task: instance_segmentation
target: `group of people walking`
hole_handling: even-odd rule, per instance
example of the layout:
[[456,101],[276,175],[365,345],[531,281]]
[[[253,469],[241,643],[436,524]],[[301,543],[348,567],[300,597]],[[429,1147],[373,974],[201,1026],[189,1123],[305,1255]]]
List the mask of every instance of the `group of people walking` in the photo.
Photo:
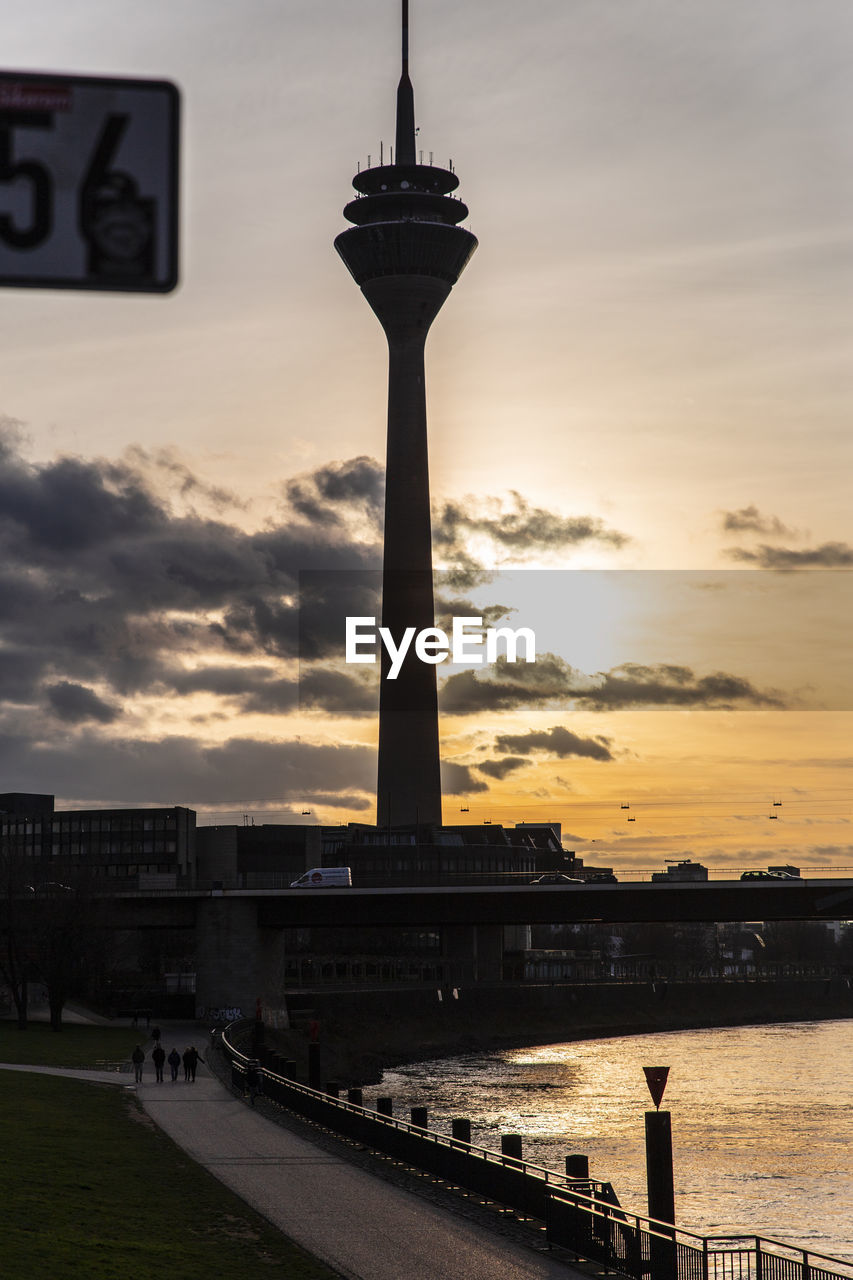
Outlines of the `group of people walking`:
[[[194,1045],[188,1046],[181,1055],[174,1046],[167,1056],[161,1042],[161,1032],[159,1026],[152,1029],[154,1044],[150,1056],[154,1064],[156,1082],[164,1082],[164,1067],[167,1061],[170,1067],[172,1083],[177,1081],[179,1069],[183,1064],[185,1082],[195,1082],[197,1065],[204,1060]],[[134,1069],[136,1083],[142,1083],[145,1054],[141,1045],[137,1045],[131,1056]]]

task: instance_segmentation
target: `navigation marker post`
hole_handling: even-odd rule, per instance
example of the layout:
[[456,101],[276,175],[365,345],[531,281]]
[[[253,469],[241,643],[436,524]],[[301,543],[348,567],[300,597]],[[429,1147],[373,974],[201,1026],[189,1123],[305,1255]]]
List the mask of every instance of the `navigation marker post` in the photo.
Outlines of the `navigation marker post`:
[[[671,1113],[659,1110],[669,1074],[669,1067],[643,1067],[644,1072],[656,1111],[645,1111],[645,1134],[648,1206],[648,1216],[658,1222],[675,1225]],[[676,1273],[674,1239],[655,1237],[651,1242],[653,1273],[655,1280],[674,1280]]]

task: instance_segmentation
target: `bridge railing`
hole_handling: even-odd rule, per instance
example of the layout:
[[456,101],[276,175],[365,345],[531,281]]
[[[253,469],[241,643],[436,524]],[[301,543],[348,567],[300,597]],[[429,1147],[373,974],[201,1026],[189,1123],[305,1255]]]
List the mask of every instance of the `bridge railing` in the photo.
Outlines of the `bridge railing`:
[[[635,1280],[853,1280],[853,1264],[758,1236],[707,1237],[627,1211],[620,1206],[610,1183],[587,1179],[573,1179],[544,1167],[444,1135],[313,1089],[262,1066],[263,1093],[278,1104],[334,1132],[532,1218],[544,1221],[548,1242]],[[243,1022],[227,1027],[220,1038],[230,1062],[233,1088],[244,1093],[250,1058],[235,1047],[232,1037]]]

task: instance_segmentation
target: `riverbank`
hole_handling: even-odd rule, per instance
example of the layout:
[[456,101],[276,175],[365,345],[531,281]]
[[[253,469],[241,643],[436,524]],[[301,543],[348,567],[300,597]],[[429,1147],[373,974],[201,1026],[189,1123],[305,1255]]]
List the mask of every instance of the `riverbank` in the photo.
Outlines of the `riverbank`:
[[434,989],[388,989],[307,992],[290,1004],[294,1027],[289,1031],[267,1030],[267,1042],[297,1063],[297,1073],[306,1079],[310,1021],[318,1023],[324,1077],[348,1085],[371,1085],[380,1082],[383,1070],[416,1061],[530,1045],[655,1032],[782,1022],[838,1019],[853,1017],[853,990],[846,978],[751,982],[679,982],[477,986],[440,994]]

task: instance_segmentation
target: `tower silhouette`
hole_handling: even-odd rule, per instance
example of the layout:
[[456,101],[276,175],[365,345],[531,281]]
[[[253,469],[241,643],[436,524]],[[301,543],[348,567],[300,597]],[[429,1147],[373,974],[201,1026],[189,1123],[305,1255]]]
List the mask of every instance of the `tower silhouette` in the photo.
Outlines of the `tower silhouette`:
[[[416,159],[413,89],[408,71],[408,0],[402,0],[402,72],[397,92],[395,148],[390,163],[358,172],[352,183],[359,195],[344,207],[344,216],[355,225],[340,234],[333,243],[384,329],[389,349],[389,376],[382,604],[382,622],[398,644],[406,628],[424,629],[434,627],[434,607],[424,363],[424,349],[429,328],[478,243],[474,235],[457,225],[468,216],[467,206],[451,194],[459,184],[453,169],[421,164]],[[419,660],[411,649],[396,680],[387,679],[389,662],[384,647],[380,698],[377,825],[441,824],[436,667]]]

